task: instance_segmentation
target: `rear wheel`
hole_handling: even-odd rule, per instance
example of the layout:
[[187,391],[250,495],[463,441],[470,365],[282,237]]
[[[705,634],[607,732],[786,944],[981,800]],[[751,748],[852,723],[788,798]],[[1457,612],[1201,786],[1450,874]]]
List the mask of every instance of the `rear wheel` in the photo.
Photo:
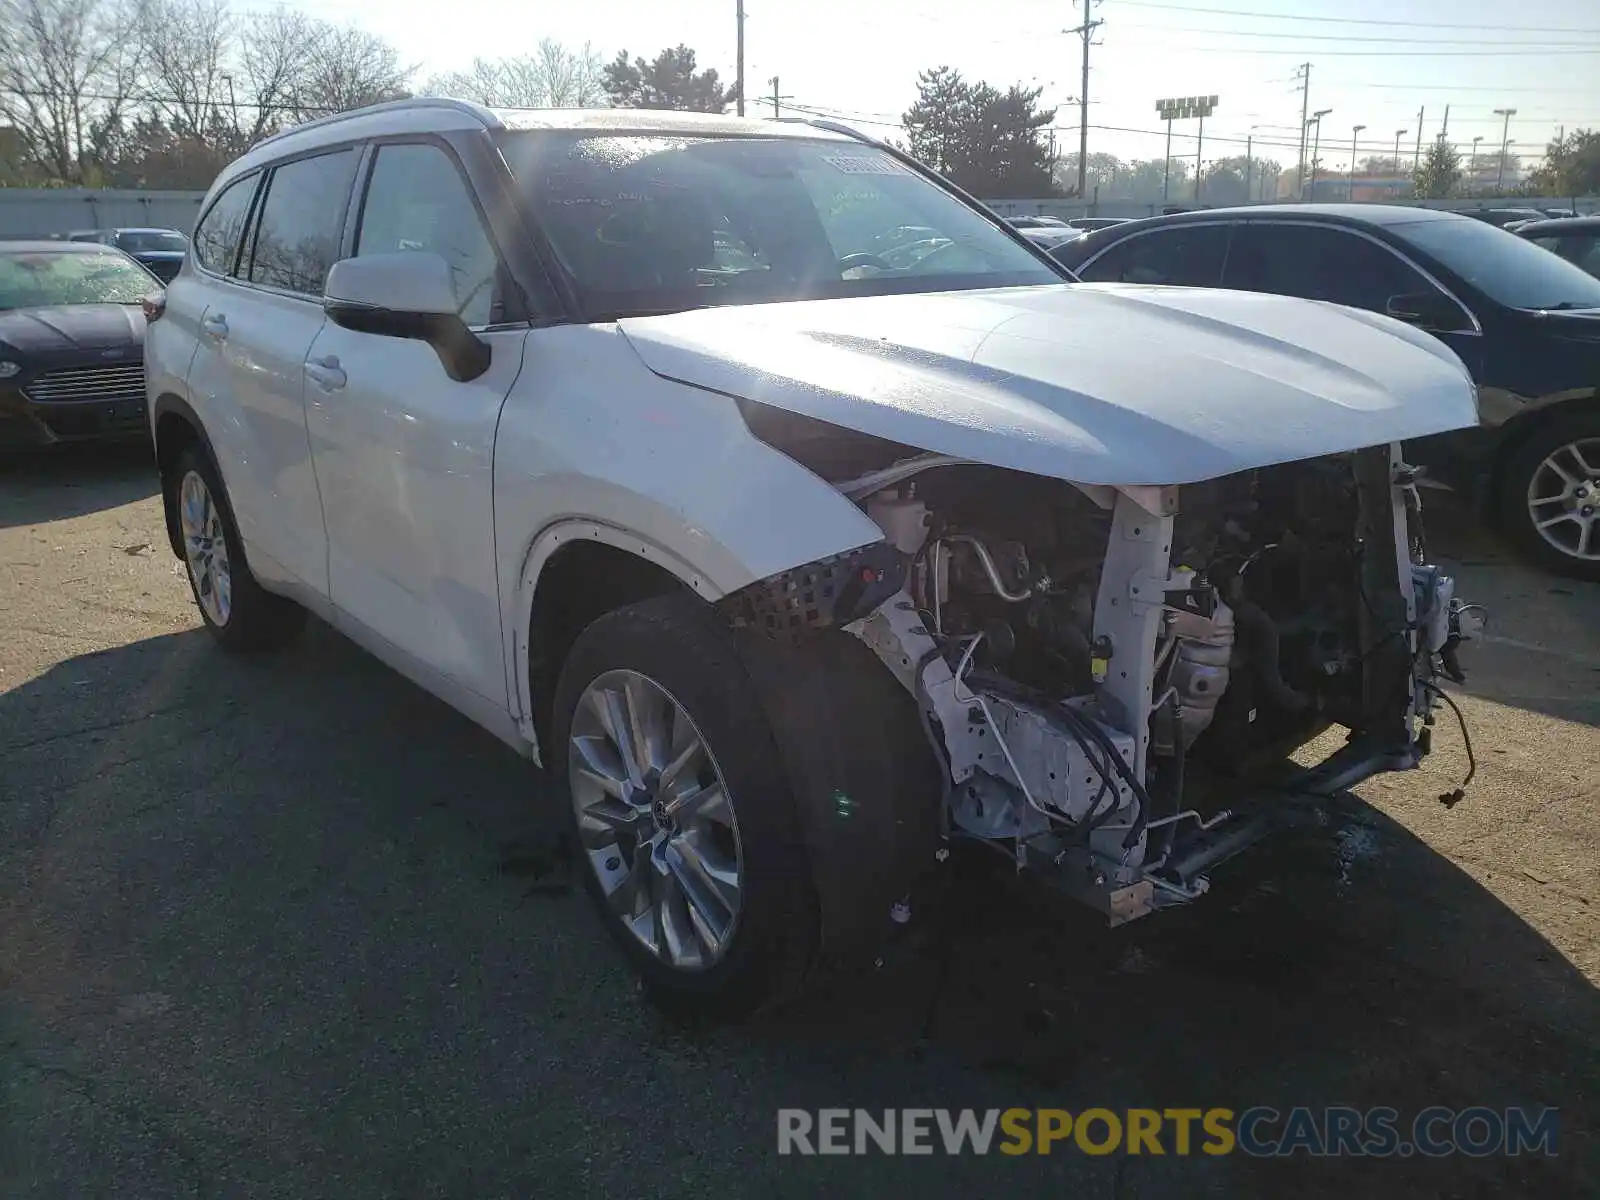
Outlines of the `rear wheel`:
[[1500,515],[1506,531],[1528,557],[1559,574],[1586,580],[1600,580],[1600,413],[1577,413],[1550,421],[1537,430],[1507,459],[1500,482]]
[[245,560],[240,539],[216,468],[198,444],[182,451],[165,483],[173,492],[186,568],[194,597],[206,627],[226,649],[241,652],[256,652],[278,647],[303,627],[306,612],[290,601],[267,592],[256,582]]
[[603,920],[655,1002],[678,1015],[735,1018],[794,992],[806,971],[816,942],[816,909],[790,788],[760,704],[728,631],[702,601],[692,596],[666,596],[604,615],[579,636],[563,668],[553,713],[552,768],[567,790],[567,818],[588,891]]

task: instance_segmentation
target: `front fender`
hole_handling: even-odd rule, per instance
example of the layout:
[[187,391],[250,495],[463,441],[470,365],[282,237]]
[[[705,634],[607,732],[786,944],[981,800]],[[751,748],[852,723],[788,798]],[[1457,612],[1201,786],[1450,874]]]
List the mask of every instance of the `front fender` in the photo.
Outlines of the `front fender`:
[[605,542],[663,566],[709,602],[783,571],[882,540],[883,530],[826,481],[750,434],[734,398],[662,379],[649,372],[614,327],[562,326],[531,333],[524,375],[503,409],[495,446],[494,509],[505,650],[517,718],[527,731],[531,721],[525,649],[528,621],[542,568],[563,540],[581,536]]

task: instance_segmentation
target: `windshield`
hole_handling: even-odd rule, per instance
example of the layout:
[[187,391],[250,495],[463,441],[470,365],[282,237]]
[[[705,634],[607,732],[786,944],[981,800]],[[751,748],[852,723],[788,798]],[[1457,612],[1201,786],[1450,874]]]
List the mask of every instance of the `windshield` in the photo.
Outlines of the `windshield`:
[[876,147],[849,142],[789,139],[525,132],[505,136],[504,153],[590,319],[727,304],[1059,283],[1062,277],[985,218]]
[[117,235],[116,244],[124,250],[132,254],[159,252],[172,252],[183,253],[187,247],[187,242],[183,235],[174,231],[142,230],[123,232]]
[[0,252],[0,310],[24,308],[108,303],[135,305],[162,285],[145,270],[118,251],[85,251],[44,251]]
[[1521,309],[1600,309],[1600,281],[1554,254],[1514,234],[1479,221],[1462,219],[1425,221],[1390,226],[1394,235],[1427,253],[1498,304]]

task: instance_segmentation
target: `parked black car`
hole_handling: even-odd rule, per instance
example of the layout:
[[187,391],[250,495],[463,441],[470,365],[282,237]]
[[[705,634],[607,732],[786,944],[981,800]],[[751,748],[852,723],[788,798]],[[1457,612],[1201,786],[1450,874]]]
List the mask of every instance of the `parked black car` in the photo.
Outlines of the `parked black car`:
[[1520,236],[1561,256],[1592,275],[1600,277],[1600,215],[1580,218],[1547,220],[1520,225],[1515,232]]
[[129,254],[164,282],[170,282],[177,274],[187,253],[188,241],[186,236],[177,230],[157,228],[117,228],[108,230],[76,231],[68,234],[68,240],[97,242],[118,248]]
[[28,447],[96,437],[148,437],[143,371],[143,340],[146,322],[142,303],[161,291],[161,282],[124,252],[91,242],[0,242],[0,448]]
[[1201,212],[1147,219],[1095,232],[1051,250],[1052,256],[1087,281],[1179,284],[1267,292],[1329,301],[1388,315],[1435,334],[1459,355],[1478,384],[1481,427],[1413,443],[1407,452],[1436,479],[1471,493],[1524,552],[1553,570],[1579,578],[1600,579],[1600,280],[1516,235],[1466,216],[1406,207],[1371,205],[1275,205]]

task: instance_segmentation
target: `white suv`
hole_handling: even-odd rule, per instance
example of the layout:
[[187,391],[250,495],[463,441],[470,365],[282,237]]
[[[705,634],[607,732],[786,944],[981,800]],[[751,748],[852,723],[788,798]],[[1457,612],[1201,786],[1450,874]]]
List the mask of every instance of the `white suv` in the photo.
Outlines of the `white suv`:
[[[220,175],[147,341],[148,394],[173,550],[186,562],[203,620],[226,649],[264,650],[293,633],[309,609],[548,769],[559,783],[579,864],[603,917],[658,1001],[732,1014],[790,992],[821,955],[872,949],[908,911],[955,839],[979,840],[1121,921],[1201,895],[1212,866],[1259,838],[1299,802],[1420,760],[1438,688],[1473,617],[1421,555],[1413,480],[1399,443],[1475,423],[1474,391],[1463,365],[1436,340],[1383,317],[1311,302],[1207,290],[1079,285],[996,217],[895,151],[834,126],[635,111],[496,112],[447,100],[411,100],[326,119],[266,140]],[[1323,765],[1283,782],[1283,756],[1335,722],[1352,734]]]

